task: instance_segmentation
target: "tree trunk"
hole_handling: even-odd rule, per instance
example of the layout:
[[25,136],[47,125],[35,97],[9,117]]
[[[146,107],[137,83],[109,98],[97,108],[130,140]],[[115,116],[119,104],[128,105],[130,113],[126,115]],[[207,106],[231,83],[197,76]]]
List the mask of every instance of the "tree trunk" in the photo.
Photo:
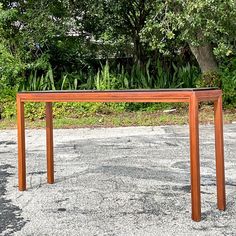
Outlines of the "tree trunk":
[[139,35],[138,37],[137,35],[134,39],[134,58],[135,64],[139,65],[141,69],[145,69],[146,57],[144,50],[144,48],[141,42],[140,41]]
[[189,45],[191,50],[197,61],[203,74],[207,72],[216,72],[218,68],[218,67],[215,56],[214,56],[212,48],[209,42],[207,44],[196,47]]

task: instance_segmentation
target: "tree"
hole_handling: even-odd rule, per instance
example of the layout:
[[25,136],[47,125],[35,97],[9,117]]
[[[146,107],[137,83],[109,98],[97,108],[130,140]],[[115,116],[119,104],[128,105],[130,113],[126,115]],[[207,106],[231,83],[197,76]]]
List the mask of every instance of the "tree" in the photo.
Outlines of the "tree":
[[149,18],[143,33],[149,36],[153,34],[152,41],[152,45],[156,45],[155,39],[157,40],[156,34],[164,35],[164,40],[168,39],[171,40],[179,40],[188,44],[200,67],[203,73],[211,71],[216,71],[218,67],[217,64],[216,56],[229,55],[233,53],[231,41],[235,40],[236,33],[236,1],[234,0],[223,1],[219,0],[178,0],[174,1],[166,0],[161,1],[156,1],[155,11],[153,11]]
[[[154,6],[154,1],[150,0],[136,0],[132,1],[122,0],[101,0],[93,2],[93,7],[90,6],[90,9],[96,9],[92,15],[90,10],[84,13],[84,20],[89,19],[90,22],[94,22],[96,18],[96,22],[93,29],[90,23],[86,25],[83,21],[86,31],[92,30],[92,34],[98,39],[106,43],[106,42],[112,45],[116,45],[117,47],[122,46],[128,53],[129,51],[133,54],[135,63],[142,65],[144,65],[147,60],[147,49],[148,45],[144,42],[141,42],[140,34],[145,25],[148,16],[151,10]],[[85,26],[90,26],[90,30],[89,28]]]
[[19,75],[24,67],[24,65],[21,61],[19,57],[19,52],[16,48],[16,46],[14,42],[10,36],[14,30],[13,28],[6,30],[6,27],[8,24],[16,19],[17,12],[13,9],[8,10],[4,10],[2,4],[0,4],[0,85],[6,85],[4,86],[14,85],[14,80],[18,78]]
[[25,77],[27,71],[41,69],[47,69],[48,65],[48,58],[49,46],[51,45],[51,41],[63,35],[68,29],[65,23],[67,18],[67,5],[58,0],[59,1],[48,1],[44,0],[28,1],[16,1],[2,0],[0,11],[0,40],[1,48],[0,61],[4,62],[1,67],[2,71],[1,75],[3,78],[2,73],[11,80],[17,77]]

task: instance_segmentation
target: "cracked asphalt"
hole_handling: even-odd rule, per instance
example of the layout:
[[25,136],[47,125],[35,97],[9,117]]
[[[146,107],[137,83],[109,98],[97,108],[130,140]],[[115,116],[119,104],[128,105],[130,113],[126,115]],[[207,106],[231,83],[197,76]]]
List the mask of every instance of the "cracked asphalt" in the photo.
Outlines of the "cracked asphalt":
[[19,192],[17,188],[17,153],[16,130],[0,130],[0,235],[82,235],[107,235],[111,236],[140,235],[236,235],[236,124],[224,125],[227,210],[223,212],[216,209],[216,193],[214,147],[214,133],[213,126],[200,126],[201,183],[202,221],[198,223],[191,221],[189,146],[189,130],[187,126],[138,127],[54,130],[55,174],[55,184],[51,185],[46,183],[45,130],[26,130],[27,154],[27,191]]

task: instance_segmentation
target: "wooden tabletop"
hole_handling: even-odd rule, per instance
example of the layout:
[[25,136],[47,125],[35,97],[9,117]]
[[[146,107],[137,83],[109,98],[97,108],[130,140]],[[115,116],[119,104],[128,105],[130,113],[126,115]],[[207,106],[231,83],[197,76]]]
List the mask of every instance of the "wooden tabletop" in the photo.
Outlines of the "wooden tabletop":
[[100,93],[121,92],[128,92],[126,93],[135,92],[165,92],[186,91],[190,92],[193,91],[202,91],[211,90],[215,90],[219,89],[215,87],[211,87],[209,88],[186,88],[168,89],[138,89],[120,90],[56,90],[38,91],[27,91],[17,92],[20,93],[92,93]]

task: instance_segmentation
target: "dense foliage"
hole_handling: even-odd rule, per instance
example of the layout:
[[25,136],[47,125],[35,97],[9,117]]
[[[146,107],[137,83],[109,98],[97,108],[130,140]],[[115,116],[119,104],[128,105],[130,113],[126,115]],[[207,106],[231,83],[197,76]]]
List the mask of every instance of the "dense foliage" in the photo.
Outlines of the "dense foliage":
[[19,1],[1,0],[0,7],[0,110],[5,110],[5,101],[14,101],[14,95],[17,90],[87,89],[123,89],[146,88],[190,87],[201,86],[221,86],[224,90],[224,103],[236,107],[236,84],[235,80],[236,66],[235,62],[236,54],[236,1],[202,0],[136,0],[132,1],[124,0],[85,0],[75,1],[67,0],[63,1],[57,0],[50,1],[42,0]]

